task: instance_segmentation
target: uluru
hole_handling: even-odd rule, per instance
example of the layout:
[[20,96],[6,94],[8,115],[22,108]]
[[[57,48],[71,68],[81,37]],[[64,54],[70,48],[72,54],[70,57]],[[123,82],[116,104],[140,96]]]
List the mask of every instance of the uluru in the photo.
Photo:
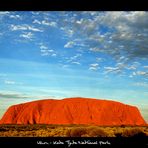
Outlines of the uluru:
[[78,98],[67,98],[59,100],[54,99],[50,99],[40,100],[24,103],[11,106],[8,109],[5,113],[0,121],[0,124],[77,124],[98,125],[108,126],[129,125],[136,125],[140,126],[142,125],[146,125],[146,122],[144,120],[137,107],[110,100],[104,100],[88,98],[82,98],[76,97]]

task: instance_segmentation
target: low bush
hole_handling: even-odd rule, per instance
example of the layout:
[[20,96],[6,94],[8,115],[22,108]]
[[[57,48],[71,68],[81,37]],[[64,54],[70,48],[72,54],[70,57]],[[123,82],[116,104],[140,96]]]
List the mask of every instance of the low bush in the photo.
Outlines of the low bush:
[[68,129],[66,133],[67,136],[70,137],[81,137],[83,135],[88,134],[86,132],[86,128],[78,127],[73,127],[75,128]]
[[94,128],[90,130],[89,129],[88,133],[90,137],[108,137],[108,133],[104,130],[100,128]]
[[122,132],[122,136],[125,137],[145,137],[146,136],[146,132],[145,134],[142,129],[136,128],[132,129],[126,129]]

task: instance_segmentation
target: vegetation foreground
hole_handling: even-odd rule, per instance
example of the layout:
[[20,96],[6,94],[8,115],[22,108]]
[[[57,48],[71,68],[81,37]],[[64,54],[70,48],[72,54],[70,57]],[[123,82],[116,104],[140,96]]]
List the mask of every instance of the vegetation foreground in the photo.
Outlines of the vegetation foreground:
[[140,126],[102,126],[82,125],[0,125],[0,137],[144,137],[148,136],[148,127],[146,126],[138,127]]

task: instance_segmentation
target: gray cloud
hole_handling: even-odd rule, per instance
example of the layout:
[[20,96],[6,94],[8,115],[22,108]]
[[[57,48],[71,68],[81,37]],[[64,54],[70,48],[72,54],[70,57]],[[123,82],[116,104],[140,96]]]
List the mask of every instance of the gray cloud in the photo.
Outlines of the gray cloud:
[[30,97],[24,94],[19,93],[15,92],[0,92],[0,98],[4,98],[17,99],[30,98]]
[[[126,55],[127,56],[131,58],[139,58],[148,57],[148,49],[147,51],[148,44],[147,46],[148,38],[148,13],[146,12],[107,12],[102,18],[101,24],[108,26],[113,29],[114,29],[115,33],[109,35],[108,37],[111,39],[112,43],[112,47],[116,46],[116,43],[123,46],[123,49],[118,48],[119,54],[125,53]],[[100,20],[99,16],[98,18],[98,22]]]
[[[83,49],[86,50],[86,48],[92,52],[102,53],[109,55],[118,63],[123,63],[120,65],[115,65],[115,67],[111,67],[114,69],[105,69],[109,72],[120,72],[125,69],[130,71],[136,70],[138,66],[134,64],[137,60],[146,61],[148,57],[148,12],[138,11],[134,11],[128,12],[124,11],[114,12],[91,12],[74,12],[74,14],[68,13],[64,13],[60,15],[63,17],[63,21],[61,23],[63,30],[67,30],[71,29],[71,32],[73,32],[73,36],[77,35],[81,39],[81,43],[85,45]],[[72,47],[78,43],[75,40],[74,44],[70,43],[66,44]],[[145,76],[148,74],[140,73],[139,72],[139,76]],[[69,19],[65,18],[65,16],[69,16]]]
[[[106,13],[99,12],[95,13],[92,18],[87,19],[89,18],[87,17],[91,15],[91,12],[83,13],[84,12],[80,12],[75,14],[76,16],[78,15],[83,17],[81,18],[73,17],[73,19],[65,20],[65,23],[70,24],[70,26],[72,26],[74,32],[79,35],[84,37],[84,39],[91,49],[100,49],[101,45],[101,49],[105,52],[109,54],[113,54],[122,55],[122,53],[124,53],[129,57],[135,58],[135,57],[139,58],[146,57],[148,56],[147,44],[148,40],[148,13],[146,12],[104,12]],[[100,31],[103,27],[106,31],[102,32]],[[117,51],[113,52],[112,53],[117,47]],[[109,50],[104,50],[107,48]],[[105,47],[104,45],[105,42]]]
[[140,75],[148,77],[148,72],[144,71],[138,71],[137,70],[136,75]]
[[147,72],[143,71],[138,71],[138,69],[141,64],[138,62],[134,62],[131,64],[127,62],[123,61],[119,61],[121,62],[116,63],[114,67],[104,67],[105,71],[106,74],[111,73],[121,74],[125,74],[127,73],[123,70],[129,70],[127,71],[134,72],[128,77],[139,76],[145,76],[146,78]]
[[147,69],[148,67],[148,66],[142,66]]

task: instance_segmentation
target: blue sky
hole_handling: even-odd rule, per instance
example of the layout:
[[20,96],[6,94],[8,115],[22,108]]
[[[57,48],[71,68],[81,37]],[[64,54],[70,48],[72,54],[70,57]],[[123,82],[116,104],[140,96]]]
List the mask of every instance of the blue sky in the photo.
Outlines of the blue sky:
[[24,11],[12,12],[1,11],[0,14],[0,117],[5,111],[11,105],[34,100],[50,98],[59,99],[69,97],[87,97],[101,99],[113,100],[137,106],[146,120],[148,121],[148,59],[148,12],[137,11],[131,12],[108,12],[110,11],[102,12],[88,12],[69,11],[65,12],[61,11],[56,12],[52,11],[38,12]]

